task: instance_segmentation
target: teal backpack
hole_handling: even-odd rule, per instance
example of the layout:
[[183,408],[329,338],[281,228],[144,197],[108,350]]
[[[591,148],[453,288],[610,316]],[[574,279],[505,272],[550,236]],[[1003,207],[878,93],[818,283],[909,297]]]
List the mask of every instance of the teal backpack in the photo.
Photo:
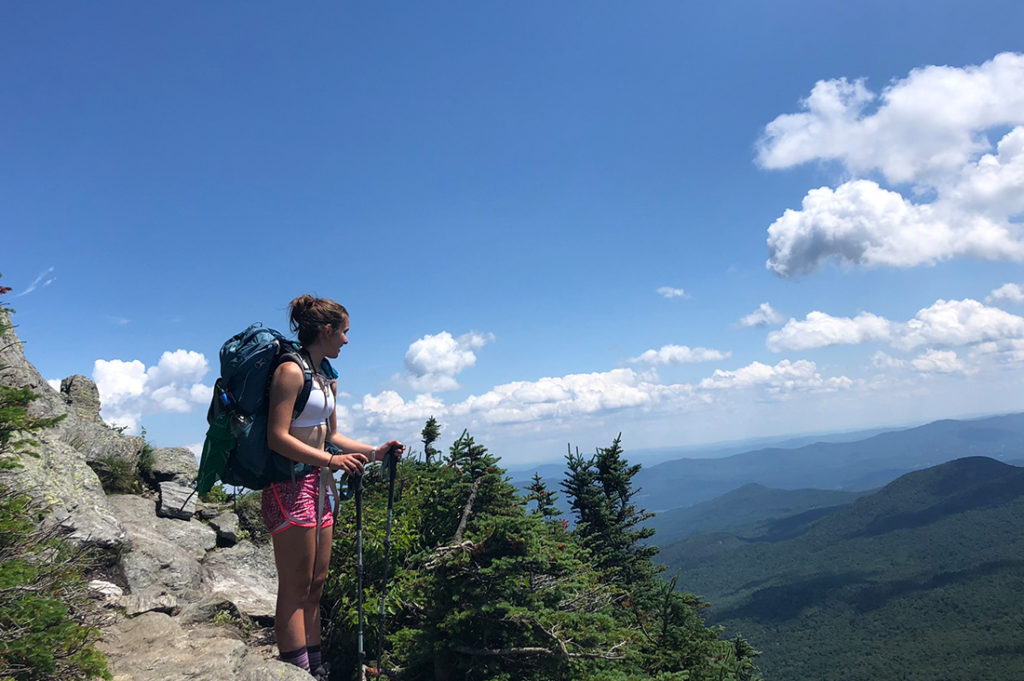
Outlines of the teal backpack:
[[[310,395],[313,377],[312,367],[301,352],[301,346],[275,330],[256,323],[226,341],[220,351],[220,375],[215,384],[207,417],[210,424],[200,463],[196,492],[204,496],[219,479],[227,484],[256,490],[261,489],[273,482],[295,479],[312,471],[315,467],[293,461],[271,450],[267,438],[270,381],[275,371],[282,362],[291,361],[299,365],[304,375],[304,384],[293,408],[293,419],[302,412]],[[338,375],[325,358],[320,368],[329,378],[336,379]]]

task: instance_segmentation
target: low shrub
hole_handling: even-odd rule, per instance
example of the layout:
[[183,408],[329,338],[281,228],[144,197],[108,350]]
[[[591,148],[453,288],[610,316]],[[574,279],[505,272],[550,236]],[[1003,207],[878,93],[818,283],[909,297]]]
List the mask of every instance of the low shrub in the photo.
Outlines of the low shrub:
[[261,511],[262,497],[262,491],[249,491],[236,496],[236,513],[239,519],[239,524],[242,531],[248,534],[248,538],[255,544],[265,544],[270,542],[270,535],[263,520]]
[[0,679],[16,681],[82,681],[99,678],[112,679],[104,657],[94,646],[100,632],[90,622],[95,615],[95,609],[86,592],[84,575],[95,564],[95,556],[71,546],[54,533],[38,530],[39,515],[27,496],[0,487]]

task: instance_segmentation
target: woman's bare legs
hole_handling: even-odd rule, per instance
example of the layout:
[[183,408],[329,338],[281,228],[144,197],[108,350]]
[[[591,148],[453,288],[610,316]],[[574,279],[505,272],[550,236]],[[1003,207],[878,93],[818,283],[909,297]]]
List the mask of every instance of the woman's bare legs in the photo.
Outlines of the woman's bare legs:
[[272,536],[278,579],[278,588],[275,618],[275,634],[279,652],[285,653],[306,647],[305,606],[309,596],[313,572],[314,545],[315,539],[314,528],[292,527]]
[[[318,646],[321,641],[320,610],[319,606],[330,563],[333,535],[333,526],[320,528],[319,551],[316,560],[316,570],[308,591],[308,595],[304,609],[304,627],[305,639],[304,646]],[[326,512],[331,512],[328,508]]]

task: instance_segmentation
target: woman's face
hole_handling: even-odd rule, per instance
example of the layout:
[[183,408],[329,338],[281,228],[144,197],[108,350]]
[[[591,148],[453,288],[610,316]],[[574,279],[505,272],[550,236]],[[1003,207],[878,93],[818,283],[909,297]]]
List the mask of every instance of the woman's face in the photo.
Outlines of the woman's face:
[[347,335],[349,328],[349,323],[347,319],[342,324],[336,325],[328,325],[324,330],[324,335],[325,355],[330,358],[337,358],[342,347],[348,343]]

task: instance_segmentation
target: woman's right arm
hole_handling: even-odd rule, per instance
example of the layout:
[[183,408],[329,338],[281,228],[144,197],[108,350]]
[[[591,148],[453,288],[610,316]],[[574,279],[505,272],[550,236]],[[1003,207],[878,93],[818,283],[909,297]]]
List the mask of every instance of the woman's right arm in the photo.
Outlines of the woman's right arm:
[[296,462],[320,466],[328,466],[331,458],[326,451],[312,447],[289,433],[293,412],[293,408],[304,383],[304,376],[300,367],[292,362],[284,362],[276,369],[271,382],[268,421],[268,444],[272,450]]

